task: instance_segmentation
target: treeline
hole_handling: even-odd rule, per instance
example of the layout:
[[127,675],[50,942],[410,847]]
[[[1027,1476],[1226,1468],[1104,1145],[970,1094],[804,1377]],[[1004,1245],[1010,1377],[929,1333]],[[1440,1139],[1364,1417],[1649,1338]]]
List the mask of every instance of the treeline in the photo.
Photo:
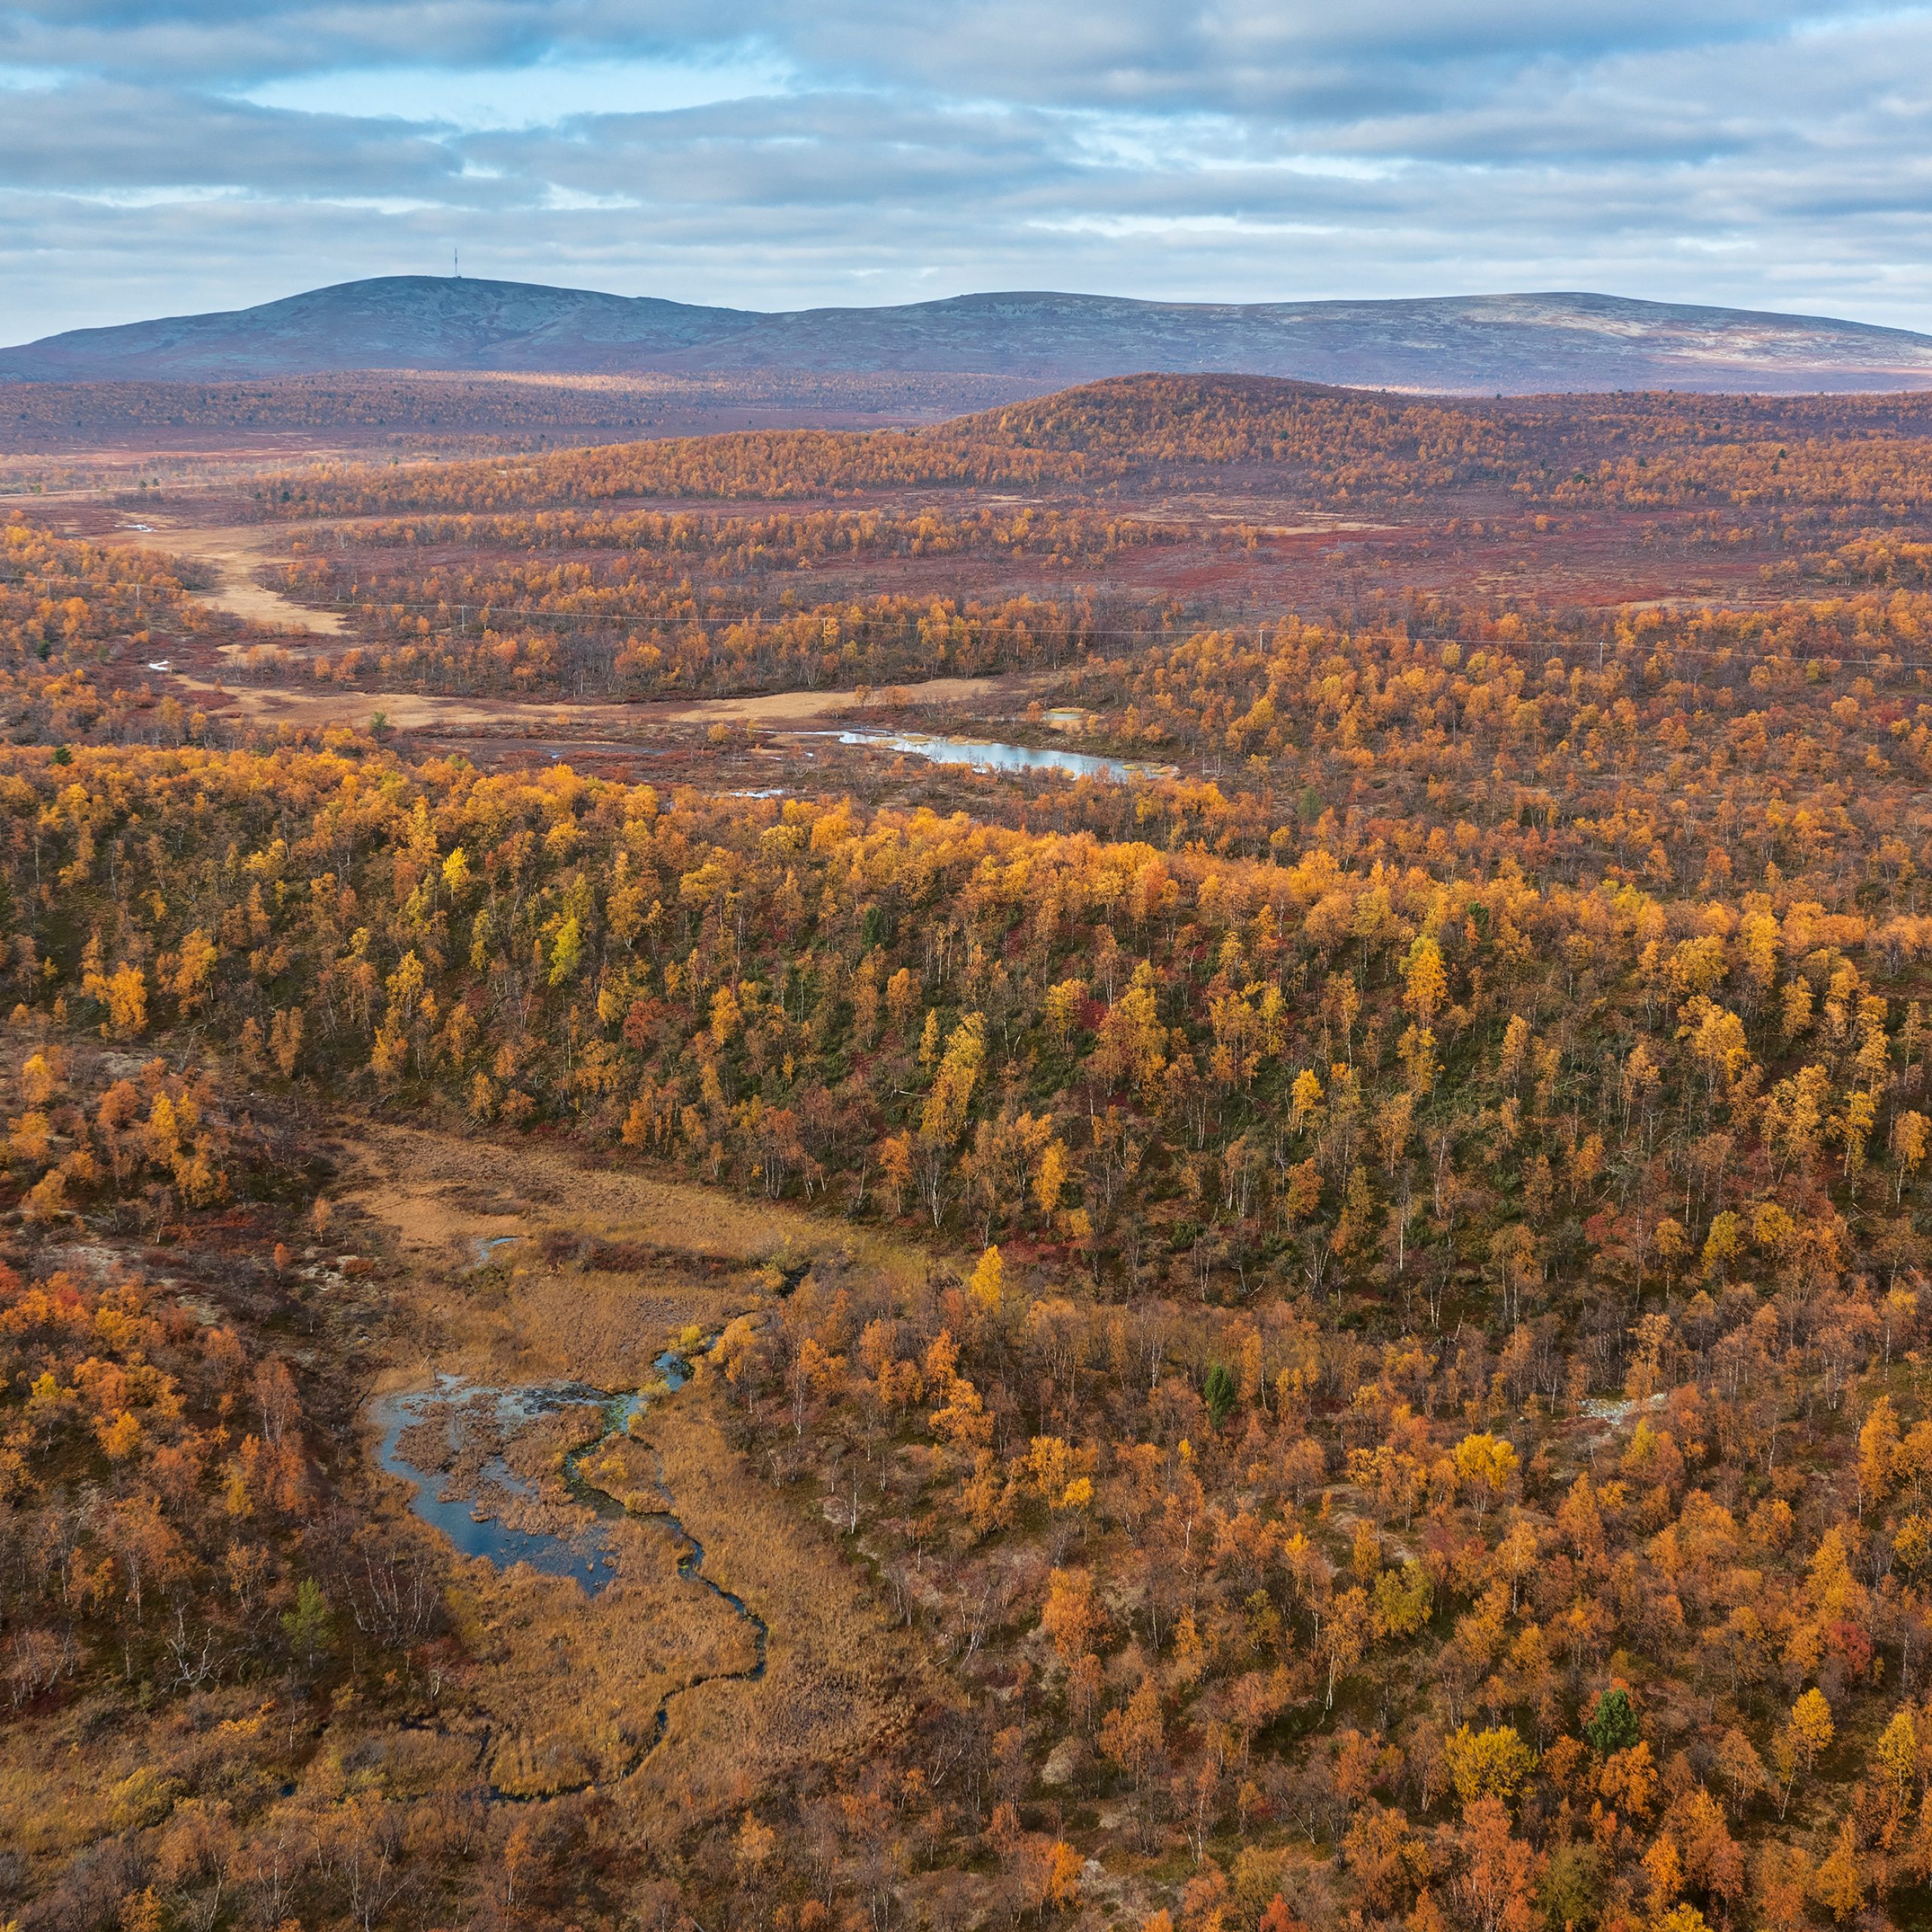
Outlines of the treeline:
[[[735,578],[831,562],[861,564],[884,558],[962,555],[1102,561],[1129,546],[1178,539],[1182,527],[1103,512],[1029,505],[1019,509],[926,508],[906,512],[870,510],[800,511],[752,518],[682,513],[547,511],[518,515],[423,516],[361,524],[353,534],[357,549],[456,548],[487,553],[473,568],[482,571],[504,565],[497,552],[617,551],[626,553],[629,568],[640,574],[660,558],[665,571],[701,561],[712,574]],[[346,565],[327,556],[327,540],[295,537],[291,546],[297,553],[319,546],[323,555],[298,582],[312,581],[318,568],[339,577]]]
[[1141,377],[1092,385],[989,412],[931,432],[1143,469],[1157,463],[1267,467],[1295,494],[1309,490],[1326,500],[1414,506],[1487,488],[1525,503],[1654,509],[1721,503],[1747,509],[1820,509],[1841,519],[1865,511],[1894,518],[1923,515],[1932,478],[1932,411],[1922,396],[1774,398],[1650,394],[1494,400],[1407,399],[1257,377]]
[[[741,614],[695,598],[682,586],[670,594],[555,586],[554,579],[525,589],[526,602],[471,608],[442,601],[425,611],[405,602],[363,605],[360,629],[372,642],[309,657],[303,669],[315,681],[457,694],[597,693],[620,698],[812,688],[1065,667],[1094,649],[1103,629],[1110,648],[1134,632],[1155,637],[1168,628],[1160,611],[1100,612],[1084,597],[1059,602],[1022,595],[994,601],[888,595],[778,611]],[[261,675],[280,675],[282,666],[272,659],[259,666]]]
[[536,457],[381,469],[342,465],[319,466],[263,488],[257,500],[263,515],[286,518],[430,510],[485,515],[514,512],[537,505],[589,503],[630,497],[764,498],[777,500],[844,495],[870,489],[959,486],[1016,488],[1077,481],[1085,472],[1080,460],[895,430],[849,432],[763,431],[611,445]]
[[1262,473],[1272,491],[1297,503],[1409,512],[1463,506],[1657,512],[1716,506],[1820,521],[1923,519],[1932,478],[1932,420],[1919,397],[1768,398],[1662,395],[1484,401],[1402,398],[1253,377],[1150,376],[1115,379],[916,431],[751,432],[560,452],[501,461],[373,469],[326,465],[263,488],[260,513],[277,517],[423,512],[488,515],[629,497],[798,499],[919,488],[1039,488],[1060,493],[1185,484],[1229,469]]
[[958,374],[909,381],[904,375],[748,371],[725,374],[641,372],[623,375],[414,371],[319,373],[234,382],[168,381],[27,382],[10,385],[0,417],[0,445],[17,450],[125,442],[127,431],[285,432],[349,429],[372,444],[408,437],[419,443],[461,433],[472,447],[494,431],[527,445],[551,431],[580,441],[586,432],[657,432],[766,412],[821,414],[834,420],[974,407],[1015,392],[1014,379]]

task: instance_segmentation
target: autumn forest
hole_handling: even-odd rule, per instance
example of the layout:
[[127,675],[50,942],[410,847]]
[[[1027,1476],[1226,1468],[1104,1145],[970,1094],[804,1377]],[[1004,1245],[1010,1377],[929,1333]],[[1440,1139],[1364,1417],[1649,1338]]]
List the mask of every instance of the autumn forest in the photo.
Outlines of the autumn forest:
[[[183,466],[10,454],[0,530],[0,1924],[25,1932],[329,1932],[426,1927],[758,1932],[1793,1932],[1932,1921],[1932,398],[1637,395],[1450,401],[1235,377],[1118,380],[920,427],[745,430],[558,448],[321,448],[271,465],[252,446]],[[343,383],[308,397],[315,419],[454,406]]]

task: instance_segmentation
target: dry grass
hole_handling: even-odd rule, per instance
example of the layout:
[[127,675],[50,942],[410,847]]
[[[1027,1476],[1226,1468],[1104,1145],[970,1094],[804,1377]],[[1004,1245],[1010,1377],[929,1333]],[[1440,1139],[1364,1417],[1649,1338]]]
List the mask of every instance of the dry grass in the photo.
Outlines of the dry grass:
[[[379,713],[395,729],[443,736],[478,731],[513,737],[583,734],[629,740],[650,728],[735,723],[776,728],[823,724],[862,702],[857,690],[789,691],[717,700],[571,703],[444,697],[416,692],[222,682],[177,672],[177,682],[189,691],[231,702],[232,715],[266,724],[318,730],[339,724],[365,728]],[[869,701],[922,707],[966,701],[1011,702],[1044,681],[1032,673],[974,678],[946,678],[876,688]],[[300,616],[311,629],[323,628],[333,614],[306,611],[257,586],[229,583],[202,599],[264,623],[291,624]]]
[[103,543],[158,549],[212,566],[220,576],[215,587],[190,594],[205,606],[242,617],[251,623],[322,635],[340,634],[343,622],[338,613],[309,609],[254,581],[254,571],[269,561],[287,555],[291,533],[272,526],[198,527],[164,513],[149,512],[134,523],[103,535]]
[[537,1243],[547,1233],[585,1237],[718,1261],[756,1262],[846,1250],[860,1262],[905,1281],[923,1280],[928,1261],[924,1252],[891,1235],[816,1217],[791,1206],[750,1201],[722,1192],[623,1170],[586,1167],[563,1145],[530,1138],[498,1139],[371,1121],[345,1128],[359,1171],[348,1197],[371,1216],[395,1227],[404,1258],[435,1266],[473,1263],[475,1242],[508,1235]]
[[[211,1687],[189,1700],[162,1699],[137,1724],[129,1722],[127,1706],[110,1691],[62,1707],[50,1718],[17,1720],[0,1726],[0,1847],[34,1866],[72,1857],[105,1834],[148,1823],[171,1807],[174,1793],[217,1788],[232,1789],[278,1780],[286,1760],[287,1728],[274,1711],[274,1690],[258,1683]],[[10,1903],[0,1866],[0,1911]]]
[[655,1360],[672,1336],[690,1324],[711,1328],[756,1297],[756,1282],[737,1278],[715,1283],[540,1265],[417,1280],[395,1308],[395,1369],[383,1378],[385,1387],[413,1384],[441,1370],[494,1385],[574,1379],[613,1390],[641,1387],[656,1377]]
[[650,1749],[662,1700],[688,1685],[752,1666],[755,1654],[748,1626],[715,1596],[675,1575],[680,1546],[660,1524],[641,1521],[618,1525],[614,1537],[622,1580],[589,1599],[574,1583],[519,1569],[500,1575],[481,1564],[466,1565],[466,1579],[451,1595],[465,1644],[474,1661],[468,1699],[491,1727],[485,1767],[491,1784],[508,1795],[529,1797],[610,1781],[629,1773]]
[[[486,1776],[506,1795],[531,1796],[620,1780],[632,1826],[645,1838],[669,1841],[702,1817],[731,1812],[805,1767],[857,1762],[906,1722],[921,1660],[823,1525],[756,1481],[730,1443],[721,1386],[702,1372],[681,1393],[653,1401],[638,1439],[614,1441],[589,1473],[638,1514],[614,1526],[619,1582],[589,1598],[571,1581],[459,1560],[452,1598],[471,1667],[455,1690],[442,1734],[479,1753]],[[906,1278],[927,1265],[917,1250],[835,1223],[634,1174],[584,1169],[557,1146],[534,1141],[479,1143],[453,1134],[371,1122],[346,1131],[357,1167],[343,1199],[389,1231],[401,1268],[389,1284],[386,1385],[444,1371],[498,1384],[575,1378],[611,1389],[650,1383],[657,1355],[688,1325],[712,1333],[731,1316],[767,1303],[777,1280],[769,1264],[843,1250]],[[668,1509],[705,1547],[704,1577],[740,1596],[768,1626],[767,1670],[755,1681],[754,1626],[703,1585],[676,1574],[682,1543],[654,1512]],[[479,1267],[478,1244],[507,1235],[515,1241]],[[663,1742],[650,1746],[658,1709],[669,1697]]]
[[909,1720],[913,1689],[927,1667],[915,1644],[891,1620],[821,1524],[808,1521],[749,1472],[724,1433],[721,1384],[703,1375],[673,1400],[648,1413],[641,1430],[687,1529],[706,1546],[705,1574],[740,1596],[768,1624],[768,1669],[762,1681],[716,1683],[673,1703],[666,1744],[645,1763],[635,1782],[640,1814],[672,1817],[660,1804],[709,1812],[743,1804],[758,1791],[811,1765],[851,1765],[860,1761]]

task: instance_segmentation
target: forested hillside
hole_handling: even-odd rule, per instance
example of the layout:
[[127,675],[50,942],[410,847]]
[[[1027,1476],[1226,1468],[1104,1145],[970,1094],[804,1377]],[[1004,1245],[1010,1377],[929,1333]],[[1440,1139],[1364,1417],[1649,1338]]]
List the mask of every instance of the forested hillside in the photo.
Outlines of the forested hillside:
[[[0,1275],[0,1875],[26,1926],[1131,1927],[1139,1932],[1675,1932],[1918,1923],[1932,1895],[1932,1311],[1925,1190],[1932,1151],[1932,700],[1918,405],[1614,398],[1449,410],[1272,386],[1143,383],[998,413],[940,436],[726,439],[281,483],[258,507],[319,528],[278,580],[352,626],[303,646],[294,690],[535,691],[798,690],[959,671],[1026,673],[976,730],[1168,758],[1174,777],[919,777],[901,745],[820,764],[750,723],[638,740],[626,776],[592,776],[561,746],[273,722],[275,657],[177,695],[150,653],[272,641],[210,611],[164,556],[12,523],[0,556],[5,1272]],[[528,1466],[553,1512],[609,1497],[625,1533],[611,1591],[453,1553],[369,1454],[361,1404],[435,1373],[475,1376],[483,1332],[608,1394],[692,1377],[586,1454],[558,1434]],[[1382,504],[1387,567],[1306,608],[1235,608],[1300,536],[1172,493],[1178,465],[1278,474],[1284,499]],[[1539,598],[1488,571],[1495,521],[1567,567],[1614,516],[1620,540],[1666,575],[1745,553],[1734,595]],[[426,1234],[365,1175],[408,1131],[466,1138],[477,1177],[435,1198],[512,1257]],[[1085,476],[1107,500],[834,503],[833,489]],[[661,1526],[704,1462],[728,1490],[694,1561]],[[736,491],[813,506],[659,510],[589,499]],[[555,618],[547,661],[477,611],[515,604]],[[700,1564],[760,1635],[693,1621]],[[824,598],[776,608],[771,579],[836,568]],[[622,1231],[598,1217],[623,1186],[658,1204]],[[1210,556],[1212,581],[1134,577]]]

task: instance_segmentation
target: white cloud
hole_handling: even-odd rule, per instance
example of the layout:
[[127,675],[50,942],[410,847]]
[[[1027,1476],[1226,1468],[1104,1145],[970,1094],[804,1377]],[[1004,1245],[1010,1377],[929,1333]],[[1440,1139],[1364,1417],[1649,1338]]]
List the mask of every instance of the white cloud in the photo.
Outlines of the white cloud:
[[1033,220],[1029,225],[1044,232],[1097,236],[1112,239],[1262,237],[1281,235],[1331,235],[1343,232],[1336,224],[1284,221],[1264,222],[1220,214],[1083,216]]
[[1932,5],[1873,9],[1849,0],[0,0],[0,340],[165,311],[230,306],[358,274],[439,269],[460,244],[466,272],[761,307],[899,300],[1016,285],[1244,300],[1561,288],[1825,312],[1921,327],[1932,316]]
[[737,56],[704,60],[569,60],[547,57],[519,67],[438,69],[402,66],[322,72],[277,78],[239,90],[240,97],[262,106],[309,113],[389,118],[464,130],[525,130],[551,125],[579,116],[663,112],[783,93],[792,82],[789,68],[771,57],[748,51]]

